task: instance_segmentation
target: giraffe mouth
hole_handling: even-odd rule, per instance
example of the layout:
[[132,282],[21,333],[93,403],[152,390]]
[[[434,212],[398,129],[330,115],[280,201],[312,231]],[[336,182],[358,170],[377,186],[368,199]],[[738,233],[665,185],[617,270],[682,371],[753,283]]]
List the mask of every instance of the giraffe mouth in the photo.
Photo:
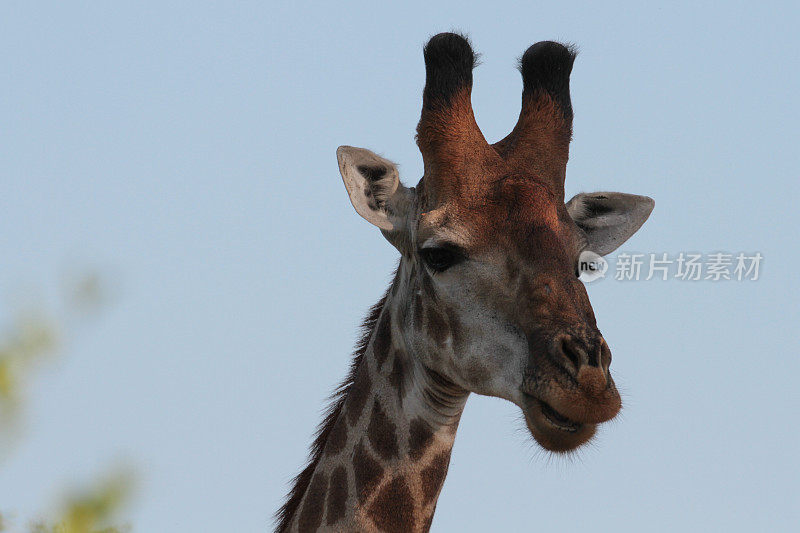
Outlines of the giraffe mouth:
[[577,433],[582,428],[584,424],[572,420],[558,412],[547,403],[537,399],[542,414],[545,420],[553,426],[561,430],[573,433]]
[[591,439],[595,435],[597,424],[589,422],[580,422],[570,418],[555,409],[552,405],[536,396],[524,393],[525,400],[523,406],[523,412],[526,424],[534,439],[545,449],[559,453],[564,453],[574,450]]

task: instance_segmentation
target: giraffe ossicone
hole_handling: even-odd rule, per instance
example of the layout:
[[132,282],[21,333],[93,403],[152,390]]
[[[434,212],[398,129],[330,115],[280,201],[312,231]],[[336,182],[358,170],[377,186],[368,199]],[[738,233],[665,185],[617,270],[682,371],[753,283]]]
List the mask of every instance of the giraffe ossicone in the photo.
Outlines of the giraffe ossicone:
[[466,37],[448,32],[433,37],[424,48],[426,82],[416,139],[424,161],[424,175],[415,188],[403,186],[394,163],[365,149],[342,146],[336,151],[342,178],[355,211],[379,229],[402,256],[391,287],[370,312],[349,375],[337,392],[312,446],[310,462],[298,476],[286,503],[277,515],[277,531],[370,531],[405,532],[428,531],[447,471],[460,417],[470,392],[503,398],[520,407],[532,437],[548,451],[569,452],[593,438],[597,425],[615,417],[622,405],[609,370],[611,351],[599,331],[584,285],[578,280],[578,258],[586,249],[604,256],[617,248],[642,226],[655,205],[649,197],[617,193],[582,193],[564,202],[564,184],[573,117],[568,81],[576,54],[572,48],[553,42],[536,43],[526,51],[519,64],[523,79],[522,106],[518,122],[509,135],[495,144],[487,143],[475,121],[470,100],[475,55]]

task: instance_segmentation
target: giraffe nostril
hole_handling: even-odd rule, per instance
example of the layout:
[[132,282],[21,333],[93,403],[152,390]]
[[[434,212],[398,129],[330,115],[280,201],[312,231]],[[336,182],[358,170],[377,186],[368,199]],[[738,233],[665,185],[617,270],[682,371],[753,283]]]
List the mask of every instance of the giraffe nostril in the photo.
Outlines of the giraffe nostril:
[[587,363],[589,366],[596,367],[600,367],[601,353],[601,347],[598,343],[589,351]]
[[567,336],[562,338],[559,344],[559,349],[561,358],[566,360],[572,368],[568,368],[575,376],[582,365],[583,351],[571,336]]
[[566,370],[575,377],[583,366],[599,368],[606,372],[611,362],[611,353],[603,338],[599,336],[592,338],[585,336],[578,336],[571,334],[562,334],[552,346],[552,356]]

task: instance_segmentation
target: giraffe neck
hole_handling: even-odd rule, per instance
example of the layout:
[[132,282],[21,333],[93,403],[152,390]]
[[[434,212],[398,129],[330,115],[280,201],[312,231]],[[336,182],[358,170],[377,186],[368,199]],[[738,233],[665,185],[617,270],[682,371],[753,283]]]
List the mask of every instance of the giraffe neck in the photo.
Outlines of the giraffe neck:
[[457,428],[468,394],[420,364],[407,349],[401,333],[403,306],[398,290],[388,293],[365,351],[354,371],[353,379],[339,410],[331,416],[329,429],[318,461],[312,465],[307,488],[289,524],[289,531],[333,530],[338,531],[427,531],[430,527],[437,500],[446,475]]

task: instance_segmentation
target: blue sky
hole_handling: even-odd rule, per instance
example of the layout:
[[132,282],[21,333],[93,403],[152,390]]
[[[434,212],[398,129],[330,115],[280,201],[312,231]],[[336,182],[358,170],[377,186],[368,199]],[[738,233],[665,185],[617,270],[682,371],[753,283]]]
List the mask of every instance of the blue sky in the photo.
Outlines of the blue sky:
[[617,190],[655,197],[654,215],[622,252],[759,252],[765,257],[758,282],[600,281],[588,286],[600,328],[615,354],[613,366],[626,408],[590,447],[571,460],[548,457],[533,445],[511,403],[473,396],[467,404],[433,531],[643,531],[789,531],[800,519],[798,309],[796,218],[798,196],[798,6],[792,3],[640,5],[577,3],[408,2],[392,7],[374,3],[150,2],[123,4],[4,2],[0,8],[0,229],[0,317],[10,317],[14,303],[32,298],[27,287],[51,295],[65,269],[98,268],[110,278],[116,296],[102,314],[71,337],[61,358],[41,370],[30,384],[23,441],[0,471],[0,508],[29,518],[58,500],[61,488],[91,479],[122,458],[138,466],[140,487],[127,515],[137,531],[264,531],[303,461],[325,398],[346,371],[359,320],[386,285],[398,254],[353,211],[338,174],[334,150],[341,144],[365,146],[399,163],[405,184],[416,184],[423,166],[413,138],[424,80],[421,46],[435,32],[457,29],[469,34],[483,61],[474,74],[473,104],[479,124],[490,141],[502,138],[517,120],[521,82],[514,63],[529,44],[546,38],[574,42],[581,50],[571,78],[576,127],[566,184],[568,196],[583,190]]

